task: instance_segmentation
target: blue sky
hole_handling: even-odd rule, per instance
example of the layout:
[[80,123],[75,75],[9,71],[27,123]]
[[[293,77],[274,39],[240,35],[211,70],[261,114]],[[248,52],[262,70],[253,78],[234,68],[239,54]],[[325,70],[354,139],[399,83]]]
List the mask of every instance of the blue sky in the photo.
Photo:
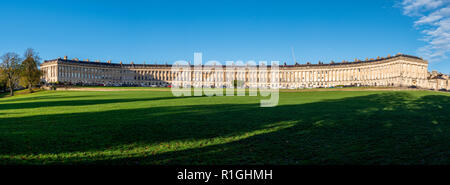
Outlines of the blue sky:
[[[125,1],[103,0],[54,1],[46,0],[1,1],[0,12],[0,54],[11,51],[22,53],[26,48],[31,47],[37,50],[43,59],[51,59],[67,55],[71,58],[77,57],[81,59],[122,61],[128,63],[169,63],[179,60],[193,60],[193,52],[202,52],[204,60],[217,60],[223,63],[228,60],[277,60],[293,64],[291,48],[295,49],[296,60],[300,63],[324,61],[323,62],[371,58],[399,53],[421,55],[420,49],[427,46],[422,28],[414,24],[421,16],[407,11],[407,1],[377,0],[352,0],[278,1],[197,1],[145,1],[129,0]],[[430,70],[436,70],[450,74],[450,59],[442,57],[430,63]]]

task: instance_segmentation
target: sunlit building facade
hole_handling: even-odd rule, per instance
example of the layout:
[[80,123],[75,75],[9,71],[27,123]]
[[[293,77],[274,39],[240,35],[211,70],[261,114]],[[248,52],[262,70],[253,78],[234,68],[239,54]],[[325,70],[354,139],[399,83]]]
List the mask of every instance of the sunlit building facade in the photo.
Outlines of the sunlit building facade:
[[416,87],[430,89],[449,89],[449,81],[448,76],[428,71],[428,62],[418,57],[408,55],[398,54],[397,55],[372,59],[349,61],[312,64],[279,65],[275,74],[273,66],[250,66],[246,65],[236,66],[199,66],[189,65],[183,67],[184,71],[175,70],[171,67],[180,67],[170,65],[130,64],[104,62],[63,58],[45,61],[40,67],[44,74],[42,80],[46,83],[57,83],[92,85],[119,86],[168,86],[173,84],[195,87],[221,87],[229,85],[235,80],[240,81],[243,87],[272,87],[293,89],[298,88],[324,88],[340,86],[353,86]]

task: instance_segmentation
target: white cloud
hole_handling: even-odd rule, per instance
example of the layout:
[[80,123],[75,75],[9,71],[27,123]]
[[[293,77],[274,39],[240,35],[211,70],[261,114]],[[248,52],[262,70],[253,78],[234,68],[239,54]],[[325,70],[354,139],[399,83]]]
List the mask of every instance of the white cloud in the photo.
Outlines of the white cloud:
[[432,24],[436,22],[437,21],[441,20],[441,19],[450,17],[450,7],[445,7],[443,8],[438,10],[429,14],[430,15],[425,16],[421,16],[419,20],[415,22],[416,27],[417,25],[428,24]]
[[423,41],[427,42],[427,45],[423,47],[418,50],[419,54],[430,61],[437,61],[449,58],[447,56],[450,52],[450,0],[403,0],[401,4],[403,8],[403,12],[405,15],[418,18],[418,20],[414,22],[415,28],[421,29],[424,36]]
[[437,8],[448,2],[448,0],[403,0],[403,2],[401,3],[403,6],[405,16],[406,15],[412,15],[410,16],[417,15],[421,15],[422,12]]

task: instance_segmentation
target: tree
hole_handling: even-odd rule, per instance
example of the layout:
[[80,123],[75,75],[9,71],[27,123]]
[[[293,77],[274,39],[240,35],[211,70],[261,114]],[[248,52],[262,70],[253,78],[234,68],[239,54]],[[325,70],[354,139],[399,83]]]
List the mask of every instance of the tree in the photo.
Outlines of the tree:
[[7,87],[7,80],[6,76],[1,68],[0,69],[0,92],[5,92]]
[[7,53],[1,57],[2,61],[0,68],[2,69],[3,73],[6,77],[7,81],[7,84],[10,90],[10,95],[13,96],[14,94],[14,90],[16,87],[18,83],[20,76],[20,66],[21,60],[18,54],[10,52],[8,53]]
[[241,87],[243,87],[245,83],[243,82],[245,81],[239,80],[234,80],[233,82],[234,88]]
[[24,58],[25,58],[21,65],[20,81],[23,86],[28,88],[31,94],[31,92],[33,92],[32,88],[37,84],[40,82],[41,72],[38,67],[40,64],[39,59],[40,61],[40,59],[38,55],[33,49],[30,48],[25,51]]

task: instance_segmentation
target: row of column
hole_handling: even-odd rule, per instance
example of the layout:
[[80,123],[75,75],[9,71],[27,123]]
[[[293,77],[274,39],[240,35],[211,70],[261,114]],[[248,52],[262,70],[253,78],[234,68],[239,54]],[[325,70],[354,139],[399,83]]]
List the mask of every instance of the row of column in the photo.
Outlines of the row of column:
[[[275,77],[280,79],[280,82],[322,82],[326,81],[330,82],[349,81],[381,80],[398,77],[420,78],[425,79],[427,75],[427,70],[425,66],[408,64],[392,64],[390,65],[385,65],[376,67],[370,66],[357,68],[329,69],[303,70],[283,70]],[[229,73],[221,71],[211,72],[194,71],[192,74],[184,73],[182,75],[178,80],[185,81],[189,80],[198,81],[223,81]],[[239,71],[234,74],[236,79],[247,81],[254,82],[261,78],[271,79],[271,73],[260,74],[258,71]],[[180,74],[173,74],[168,71],[162,74],[168,74],[167,80],[172,81],[174,77]],[[209,76],[214,76],[214,78],[205,78]],[[258,80],[263,82],[264,80]]]
[[124,80],[131,80],[130,76],[128,71],[118,68],[98,68],[94,67],[76,66],[70,66],[62,65],[58,67],[58,76],[61,80],[66,81],[77,81],[86,82],[109,81],[116,81],[116,82]]
[[170,68],[164,69],[145,69],[141,70],[137,69],[117,68],[102,68],[86,66],[60,65],[54,65],[45,67],[44,74],[47,79],[54,79],[64,81],[101,82],[109,81],[114,82],[131,82],[154,81],[166,81],[168,82],[176,80],[181,81],[226,81],[230,78],[247,82],[269,82],[273,77],[283,83],[298,82],[330,82],[355,81],[382,80],[397,77],[417,78],[426,79],[428,74],[426,65],[414,64],[403,62],[405,63],[394,63],[377,66],[367,66],[348,68],[322,69],[311,69],[307,70],[301,69],[280,69],[279,73],[274,73],[274,77],[270,71],[261,72],[256,70],[258,68],[250,69],[238,70],[230,72],[225,70],[195,70],[188,73],[178,72],[172,72]]

